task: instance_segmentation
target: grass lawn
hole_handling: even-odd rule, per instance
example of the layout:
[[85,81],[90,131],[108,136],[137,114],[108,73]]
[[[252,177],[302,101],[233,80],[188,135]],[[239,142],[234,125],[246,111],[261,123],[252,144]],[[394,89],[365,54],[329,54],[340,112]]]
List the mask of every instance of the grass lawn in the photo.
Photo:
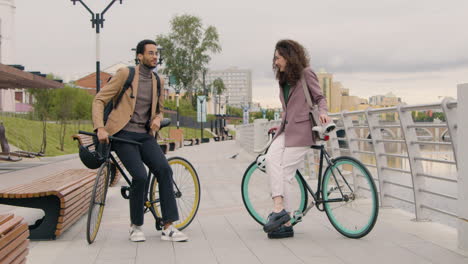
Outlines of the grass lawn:
[[[5,127],[8,143],[26,151],[39,152],[42,140],[42,122],[13,117],[1,116],[0,119]],[[60,148],[59,138],[60,128],[60,124],[51,122],[47,124],[47,139],[46,156],[55,156],[69,154],[78,152],[77,142],[72,140],[72,135],[78,133],[78,130],[90,131],[90,133],[93,129],[91,124],[81,124],[78,128],[78,123],[68,124],[66,130],[65,142],[63,152]],[[184,138],[201,138],[201,133],[200,129],[182,128],[184,131]],[[175,126],[162,129],[161,134],[161,138],[168,138],[169,129],[175,129]],[[212,135],[208,132],[204,130],[204,138],[212,138]]]
[[[2,116],[1,119],[5,127],[8,143],[13,145],[25,151],[38,152],[41,146],[43,133],[42,122],[18,118]],[[77,142],[72,140],[72,135],[77,133],[79,130],[92,131],[92,124],[81,124],[78,128],[78,123],[67,125],[65,138],[64,149],[62,152],[59,141],[60,125],[55,123],[47,123],[47,139],[46,156],[55,156],[74,153],[78,152]]]

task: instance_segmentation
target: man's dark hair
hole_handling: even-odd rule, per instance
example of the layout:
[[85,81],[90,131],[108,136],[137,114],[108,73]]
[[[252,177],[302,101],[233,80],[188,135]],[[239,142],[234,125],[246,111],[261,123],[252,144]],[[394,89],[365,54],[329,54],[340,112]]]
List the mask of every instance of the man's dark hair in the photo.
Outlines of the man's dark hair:
[[136,55],[141,54],[143,55],[145,50],[145,45],[150,44],[155,45],[157,46],[156,42],[152,40],[146,39],[147,40],[143,40],[138,43],[136,49]]

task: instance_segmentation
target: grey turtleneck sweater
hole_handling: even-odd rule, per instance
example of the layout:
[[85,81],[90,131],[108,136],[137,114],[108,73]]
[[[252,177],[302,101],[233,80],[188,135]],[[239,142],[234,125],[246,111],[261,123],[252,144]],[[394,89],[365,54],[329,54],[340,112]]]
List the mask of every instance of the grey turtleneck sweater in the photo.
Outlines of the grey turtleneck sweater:
[[123,129],[123,130],[128,131],[140,133],[147,133],[146,129],[144,124],[150,119],[150,115],[152,102],[153,93],[152,88],[152,70],[146,66],[140,63],[139,74],[138,93],[136,99],[136,103],[134,112],[131,119]]

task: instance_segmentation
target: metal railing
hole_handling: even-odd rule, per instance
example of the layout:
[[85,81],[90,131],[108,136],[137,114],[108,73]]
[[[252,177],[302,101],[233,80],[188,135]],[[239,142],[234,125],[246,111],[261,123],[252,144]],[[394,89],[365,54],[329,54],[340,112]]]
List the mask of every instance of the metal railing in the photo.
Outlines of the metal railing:
[[[373,175],[379,190],[381,205],[397,207],[413,211],[417,220],[437,220],[452,225],[456,222],[457,182],[456,168],[457,164],[456,150],[457,146],[457,122],[456,118],[457,100],[446,98],[440,103],[413,105],[401,105],[393,107],[352,111],[329,114],[337,125],[327,144],[328,149],[333,156],[347,155],[359,159],[366,165]],[[261,147],[267,140],[267,131],[271,126],[279,125],[280,121],[257,120],[252,124],[237,127],[238,135],[237,139],[241,145],[251,152]],[[445,121],[421,122],[415,122],[412,112],[430,111],[444,112]],[[438,166],[450,166],[455,168],[448,169],[451,174],[436,175],[431,169]],[[450,135],[449,142],[442,141],[442,136],[445,132]],[[315,166],[319,164],[313,157],[307,166]],[[441,158],[442,153],[448,157]],[[437,189],[443,185],[445,189]]]

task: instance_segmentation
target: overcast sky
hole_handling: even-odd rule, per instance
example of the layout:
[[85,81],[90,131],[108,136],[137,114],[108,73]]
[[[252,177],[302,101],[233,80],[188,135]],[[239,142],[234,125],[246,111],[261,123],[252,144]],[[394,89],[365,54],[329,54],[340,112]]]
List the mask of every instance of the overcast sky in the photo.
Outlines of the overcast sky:
[[[147,0],[124,0],[122,5],[116,2],[106,14],[104,27],[101,34],[101,64],[103,68],[121,61],[131,61],[134,55],[131,50],[139,40],[147,38],[154,39],[156,35],[169,33],[169,20],[176,15],[187,14],[199,16],[205,25],[215,26],[218,30],[223,51],[213,56],[210,68],[218,70],[234,66],[251,69],[253,73],[253,98],[264,106],[279,106],[278,87],[272,72],[271,63],[274,45],[279,39],[288,38],[295,39],[304,45],[310,53],[312,68],[317,71],[322,68],[334,74],[334,80],[339,81],[354,95],[365,97],[392,92],[410,104],[440,101],[441,96],[456,96],[456,84],[468,82],[468,1],[464,0],[355,0],[351,1],[339,0],[304,1],[248,0],[225,1],[205,0],[173,0],[169,1]],[[80,4],[74,6],[70,0],[50,0],[44,1],[16,0],[16,48],[15,55],[17,63],[25,65],[27,70],[38,70],[44,72],[52,72],[66,78],[95,71],[95,31],[91,28],[90,15]],[[110,0],[84,0],[94,12],[101,12]]]

